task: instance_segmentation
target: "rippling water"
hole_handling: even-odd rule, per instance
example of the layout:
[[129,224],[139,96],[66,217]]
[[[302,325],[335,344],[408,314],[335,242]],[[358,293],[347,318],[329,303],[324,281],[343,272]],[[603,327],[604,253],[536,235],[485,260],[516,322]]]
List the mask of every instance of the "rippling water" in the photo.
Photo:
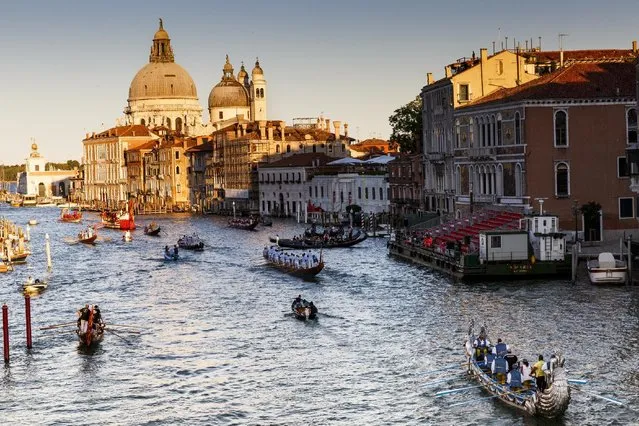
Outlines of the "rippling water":
[[[138,229],[131,244],[120,242],[120,231],[100,230],[104,240],[93,247],[65,243],[84,225],[57,223],[58,209],[14,209],[1,205],[0,214],[24,226],[33,217],[41,223],[31,228],[33,256],[12,274],[0,274],[0,300],[10,308],[11,363],[5,366],[0,384],[0,416],[2,424],[248,424],[460,424],[543,424],[492,401],[449,408],[449,404],[487,396],[479,388],[437,399],[435,391],[468,386],[466,379],[452,370],[440,374],[423,373],[463,360],[463,343],[470,318],[486,323],[493,340],[501,336],[518,355],[532,359],[560,348],[566,355],[569,377],[591,380],[583,389],[622,400],[632,407],[639,407],[639,289],[598,288],[583,282],[573,285],[565,281],[539,281],[465,284],[387,256],[384,239],[369,239],[357,247],[325,251],[326,268],[313,280],[305,281],[266,266],[260,254],[269,234],[289,236],[304,229],[290,220],[253,232],[227,228],[225,218],[178,215],[153,218],[163,227],[160,238],[147,237]],[[75,311],[86,302],[99,304],[107,323],[141,326],[142,334],[110,333],[92,354],[80,351],[74,334],[63,330],[39,331],[38,327],[75,320]],[[639,413],[574,391],[571,406],[558,424],[625,424],[637,421]],[[30,275],[49,279],[49,290],[32,300],[33,350],[25,348],[24,303],[18,286]],[[203,253],[181,252],[184,260],[176,263],[161,261],[163,247],[194,231],[209,245]],[[319,306],[319,320],[305,323],[290,317],[290,301],[299,293]],[[53,273],[45,275],[44,234],[50,234],[53,259]],[[439,387],[425,384],[446,377],[458,377]],[[84,224],[97,221],[97,215],[87,212]],[[140,217],[142,225],[152,218]]]

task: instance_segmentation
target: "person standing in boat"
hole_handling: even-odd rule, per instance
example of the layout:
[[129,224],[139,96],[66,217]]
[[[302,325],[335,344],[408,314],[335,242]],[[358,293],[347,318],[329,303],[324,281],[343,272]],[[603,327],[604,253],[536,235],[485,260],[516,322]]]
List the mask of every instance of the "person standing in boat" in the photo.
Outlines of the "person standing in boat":
[[543,392],[546,388],[546,379],[544,370],[545,364],[544,360],[543,355],[540,354],[537,362],[533,365],[532,370],[532,375],[534,375],[536,379],[536,384],[538,390]]
[[490,347],[490,342],[486,336],[484,327],[482,327],[478,336],[473,343],[473,348],[475,348],[475,355],[477,360],[479,361],[483,360],[485,355],[488,351],[488,347]]
[[507,378],[507,384],[510,386],[511,390],[519,390],[522,386],[523,383],[521,371],[519,369],[517,364],[514,364],[512,370],[508,373]]
[[173,251],[173,255],[176,257],[178,256],[178,252],[179,250],[177,245],[174,245]]
[[498,338],[497,344],[494,346],[492,351],[495,356],[500,357],[504,357],[508,354],[509,349],[508,345],[503,342],[501,338]]
[[508,348],[507,353],[504,357],[508,364],[508,371],[510,371],[515,368],[518,358],[516,355],[512,354],[512,351]]
[[79,319],[79,324],[80,333],[82,334],[86,333],[87,330],[90,313],[89,305],[87,304],[82,308],[78,311]]
[[93,320],[92,325],[94,330],[95,329],[102,328],[103,326],[103,321],[101,315],[100,309],[99,309],[98,305],[94,305],[93,310]]
[[532,369],[527,359],[523,359],[520,367],[519,367],[521,374],[522,384],[527,387],[528,387],[532,384],[532,380],[531,373]]

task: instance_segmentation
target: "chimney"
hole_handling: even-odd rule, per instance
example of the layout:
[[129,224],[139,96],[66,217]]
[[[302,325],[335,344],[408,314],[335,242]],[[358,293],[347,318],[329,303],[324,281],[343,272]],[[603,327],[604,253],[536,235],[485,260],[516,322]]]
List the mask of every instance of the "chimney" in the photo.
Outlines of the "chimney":
[[267,131],[268,129],[268,140],[271,141],[273,140],[273,129],[272,125],[269,125]]
[[487,52],[487,48],[480,48],[480,59],[482,64],[485,64],[486,61],[488,56]]
[[447,78],[451,78],[452,76],[452,72],[451,67],[452,66],[448,65],[446,66],[445,67],[445,77]]
[[333,123],[335,131],[335,139],[337,140],[341,138],[340,134],[341,130],[341,121],[333,121]]
[[345,138],[348,138],[348,123],[344,123],[344,134]]
[[325,119],[325,127],[323,129],[330,132],[330,119]]
[[285,137],[285,133],[286,125],[285,121],[280,121],[279,124],[281,135],[281,141],[284,143],[286,141]]
[[634,40],[632,42],[632,49],[633,53],[637,53],[637,42],[638,41]]
[[433,74],[430,72],[428,73],[427,74],[427,85],[429,85],[433,84],[434,80]]
[[267,122],[265,120],[261,120],[260,122],[259,120],[260,135],[260,139],[262,140],[266,140],[266,126]]

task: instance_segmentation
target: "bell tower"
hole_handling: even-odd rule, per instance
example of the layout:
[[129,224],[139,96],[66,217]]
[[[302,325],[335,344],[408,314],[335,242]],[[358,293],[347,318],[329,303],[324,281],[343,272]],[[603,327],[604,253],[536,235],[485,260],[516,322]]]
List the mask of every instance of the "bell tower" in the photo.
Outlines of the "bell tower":
[[263,71],[259,63],[259,59],[256,59],[255,66],[252,71],[252,79],[250,87],[251,113],[251,120],[255,122],[263,120],[267,120],[266,81],[264,78]]

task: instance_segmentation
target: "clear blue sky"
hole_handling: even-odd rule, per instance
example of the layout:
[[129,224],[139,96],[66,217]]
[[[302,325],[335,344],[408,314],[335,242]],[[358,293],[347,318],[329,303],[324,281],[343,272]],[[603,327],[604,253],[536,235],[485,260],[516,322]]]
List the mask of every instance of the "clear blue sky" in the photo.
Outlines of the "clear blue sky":
[[31,136],[35,138],[42,154],[52,161],[81,160],[83,134],[113,126],[126,104],[129,84],[138,70],[147,63],[153,36],[161,16],[172,40],[176,61],[193,76],[204,111],[210,90],[219,80],[227,52],[237,72],[242,60],[251,68],[258,55],[268,83],[268,119],[284,119],[290,124],[292,118],[319,116],[349,123],[351,136],[361,139],[373,137],[389,138],[388,118],[396,108],[415,98],[424,84],[427,71],[441,79],[446,64],[486,46],[492,53],[492,44],[499,36],[522,40],[541,37],[543,50],[557,50],[559,33],[569,34],[564,41],[564,49],[607,48],[630,48],[632,40],[639,38],[636,1],[539,1],[522,4],[492,0],[444,2],[408,1],[246,1],[232,2],[206,1],[103,2],[79,1],[22,1],[0,4],[0,130],[0,164],[20,163],[28,154]]

